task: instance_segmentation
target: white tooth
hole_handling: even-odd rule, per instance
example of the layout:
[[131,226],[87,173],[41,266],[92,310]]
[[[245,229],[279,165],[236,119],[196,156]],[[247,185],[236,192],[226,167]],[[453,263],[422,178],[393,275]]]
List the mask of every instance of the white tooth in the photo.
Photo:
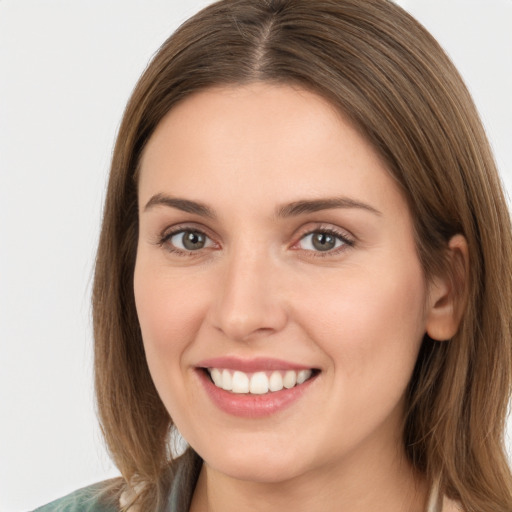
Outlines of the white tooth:
[[226,369],[225,369],[223,370],[222,371],[222,387],[223,389],[228,391],[232,390],[232,377],[230,372]]
[[286,372],[283,380],[283,384],[285,388],[289,389],[295,386],[297,381],[297,375],[295,371],[291,370],[290,370]]
[[216,368],[209,369],[210,375],[214,383],[217,387],[222,387],[223,377],[222,379],[222,374],[220,370]]
[[233,374],[232,383],[232,392],[241,394],[249,392],[249,380],[248,376],[244,373],[236,370]]
[[269,388],[271,392],[279,391],[283,389],[283,379],[280,371],[275,371],[271,374],[269,382]]
[[269,388],[269,381],[265,373],[266,372],[257,372],[252,375],[250,380],[250,384],[249,389],[250,393],[255,394],[263,394],[268,392]]
[[312,371],[310,370],[300,370],[297,375],[297,384],[301,384],[303,383],[311,377],[312,373]]

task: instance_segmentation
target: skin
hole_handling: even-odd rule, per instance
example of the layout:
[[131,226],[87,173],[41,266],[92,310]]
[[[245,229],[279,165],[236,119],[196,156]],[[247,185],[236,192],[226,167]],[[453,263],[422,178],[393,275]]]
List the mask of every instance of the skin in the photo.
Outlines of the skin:
[[[319,96],[298,88],[257,83],[243,86],[208,89],[190,96],[169,112],[150,139],[142,159],[139,185],[140,231],[134,279],[135,298],[149,367],[159,394],[181,433],[205,461],[191,507],[192,512],[253,510],[266,511],[418,511],[424,510],[428,487],[406,462],[401,437],[405,393],[425,331],[439,339],[448,338],[457,327],[449,284],[440,278],[426,284],[415,248],[412,221],[405,199],[376,152],[351,124]],[[285,409],[265,418],[242,418],[225,413],[212,403],[198,379],[196,365],[203,359],[223,356],[275,358],[321,370],[301,398]],[[367,205],[331,208],[284,217],[275,216],[276,210],[295,201],[334,198],[347,198]],[[162,241],[172,228],[204,231],[208,238],[204,248],[178,253],[181,235]],[[146,205],[158,194],[202,203],[215,213],[215,218],[163,204]],[[308,234],[328,229],[350,240],[327,252],[315,249]],[[461,240],[453,239],[450,248],[460,252]]]

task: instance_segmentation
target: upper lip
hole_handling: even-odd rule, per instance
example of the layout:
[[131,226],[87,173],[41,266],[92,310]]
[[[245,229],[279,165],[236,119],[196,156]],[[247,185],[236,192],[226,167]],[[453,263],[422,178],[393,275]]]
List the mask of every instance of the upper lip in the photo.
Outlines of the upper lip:
[[288,370],[306,370],[314,368],[301,364],[273,358],[260,357],[249,359],[245,359],[229,356],[223,357],[216,357],[203,360],[198,363],[196,367],[203,368],[213,368],[237,370],[246,373],[261,371]]

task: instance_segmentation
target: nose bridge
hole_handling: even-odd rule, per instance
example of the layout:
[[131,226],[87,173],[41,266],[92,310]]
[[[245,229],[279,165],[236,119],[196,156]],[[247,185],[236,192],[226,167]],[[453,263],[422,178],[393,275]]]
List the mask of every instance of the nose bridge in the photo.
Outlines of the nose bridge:
[[281,330],[286,323],[287,317],[282,296],[278,287],[279,275],[279,269],[276,261],[269,253],[269,249],[263,244],[248,244],[241,242],[232,247],[224,262],[224,269],[220,276],[220,284],[214,309],[214,323],[217,329],[221,330],[226,336],[235,340],[243,341],[255,336],[267,335]]

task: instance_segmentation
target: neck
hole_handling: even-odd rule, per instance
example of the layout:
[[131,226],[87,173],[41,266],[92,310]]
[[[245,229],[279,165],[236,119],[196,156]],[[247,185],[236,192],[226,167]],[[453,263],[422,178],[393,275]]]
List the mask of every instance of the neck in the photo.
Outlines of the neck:
[[278,512],[289,509],[299,512],[366,512],[370,510],[378,510],[382,512],[421,512],[425,510],[428,491],[426,481],[412,469],[402,450],[376,450],[376,446],[368,446],[365,454],[358,450],[357,455],[348,456],[342,464],[330,465],[278,482],[254,482],[241,480],[222,473],[204,463],[198,480],[191,507],[189,512],[235,512],[254,511],[256,502],[258,512]]

